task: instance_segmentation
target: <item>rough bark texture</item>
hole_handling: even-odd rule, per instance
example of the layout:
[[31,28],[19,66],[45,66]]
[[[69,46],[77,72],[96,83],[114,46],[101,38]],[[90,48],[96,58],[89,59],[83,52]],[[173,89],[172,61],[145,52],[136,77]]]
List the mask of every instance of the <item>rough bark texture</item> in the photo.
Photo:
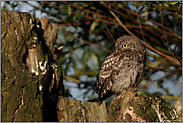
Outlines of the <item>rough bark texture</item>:
[[107,122],[108,112],[105,103],[103,103],[100,107],[99,104],[96,102],[84,102],[73,99],[66,98],[62,97],[60,97],[58,102],[57,104],[58,110],[57,112],[59,121],[62,122]]
[[100,105],[96,102],[84,102],[67,98],[61,96],[64,90],[63,86],[61,70],[55,63],[57,57],[55,54],[55,49],[53,45],[56,40],[56,36],[58,32],[58,28],[54,25],[46,18],[41,18],[37,27],[33,17],[29,13],[13,12],[1,11],[1,83],[1,121],[56,121],[79,122],[99,122],[114,121],[118,122],[131,121],[141,122],[152,121],[176,121],[177,116],[174,108],[166,104],[161,98],[153,97],[138,97],[133,90],[129,90],[128,93],[124,93],[121,97],[114,98],[109,107],[107,107],[105,101]]
[[29,13],[15,12],[1,11],[1,109],[1,117],[2,121],[58,121],[56,113],[56,106],[59,94],[60,96],[64,88],[63,87],[61,69],[58,67],[53,67],[54,63],[54,51],[53,47],[48,46],[55,42],[58,31],[58,27],[48,22],[45,30],[37,27],[33,17]]
[[138,97],[138,95],[132,90],[134,89],[130,89],[127,93],[123,94],[119,99],[115,98],[114,98],[110,104],[109,116],[109,120],[110,122],[114,121],[119,122],[171,122],[176,121],[177,117],[177,114],[174,108],[168,105],[165,101],[158,97],[149,97],[147,96],[143,97]]
[[96,102],[84,102],[66,98],[60,97],[58,103],[57,102],[58,112],[57,110],[58,120],[61,122],[114,122],[161,122],[173,122],[178,121],[177,118],[177,114],[174,108],[168,105],[165,101],[160,98],[154,97],[138,97],[136,93],[132,90],[130,90],[126,93],[125,93],[120,97],[116,97],[111,101],[110,106],[111,107],[107,107],[105,101],[100,105]]

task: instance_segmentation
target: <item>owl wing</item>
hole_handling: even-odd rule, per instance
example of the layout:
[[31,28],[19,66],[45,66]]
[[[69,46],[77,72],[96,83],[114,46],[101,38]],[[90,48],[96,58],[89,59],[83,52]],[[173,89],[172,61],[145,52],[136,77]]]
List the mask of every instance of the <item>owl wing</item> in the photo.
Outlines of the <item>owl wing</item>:
[[118,65],[116,64],[120,57],[119,56],[115,56],[114,58],[114,53],[113,53],[107,57],[103,63],[102,68],[101,66],[101,70],[99,76],[99,77],[104,78],[109,78],[107,77],[111,76],[112,73],[118,71]]
[[101,66],[101,70],[99,75],[99,79],[97,83],[96,90],[97,88],[97,92],[99,96],[98,97],[98,101],[100,105],[101,103],[101,102],[113,94],[114,92],[111,91],[111,88],[113,83],[111,79],[111,75],[118,72],[117,66],[115,67],[114,65],[117,60],[118,62],[119,57],[115,56],[117,57],[114,57],[114,53],[113,53],[107,57],[103,63],[102,68]]

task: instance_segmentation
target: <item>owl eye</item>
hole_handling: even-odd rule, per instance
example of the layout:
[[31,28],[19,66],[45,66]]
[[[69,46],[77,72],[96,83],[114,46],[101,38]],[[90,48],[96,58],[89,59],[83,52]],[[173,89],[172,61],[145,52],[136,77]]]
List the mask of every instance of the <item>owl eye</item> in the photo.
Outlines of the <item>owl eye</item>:
[[123,48],[125,48],[129,46],[130,45],[122,45]]

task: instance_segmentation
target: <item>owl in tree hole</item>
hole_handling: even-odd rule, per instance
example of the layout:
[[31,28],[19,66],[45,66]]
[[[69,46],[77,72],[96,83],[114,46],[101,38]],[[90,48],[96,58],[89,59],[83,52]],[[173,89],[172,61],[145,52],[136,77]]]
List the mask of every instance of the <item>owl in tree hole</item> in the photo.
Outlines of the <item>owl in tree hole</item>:
[[99,76],[98,82],[97,83],[96,88],[98,95],[98,101],[100,105],[104,99],[105,100],[113,94],[116,93],[122,93],[123,90],[127,90],[131,87],[137,87],[139,83],[140,83],[144,73],[146,62],[146,49],[143,43],[138,39],[131,36],[125,36],[118,38],[115,43],[115,47],[116,47],[115,51],[108,56],[103,63]]

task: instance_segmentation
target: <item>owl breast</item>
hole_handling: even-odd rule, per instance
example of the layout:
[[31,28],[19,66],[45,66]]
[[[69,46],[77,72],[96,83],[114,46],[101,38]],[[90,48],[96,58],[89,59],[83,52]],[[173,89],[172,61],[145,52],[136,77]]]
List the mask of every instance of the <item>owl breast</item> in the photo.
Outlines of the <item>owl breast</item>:
[[128,55],[124,55],[123,58],[124,59],[119,59],[118,63],[119,63],[118,67],[119,70],[118,74],[116,74],[112,73],[111,77],[112,79],[113,85],[112,83],[111,91],[118,93],[120,93],[124,90],[126,90],[130,87],[132,86],[136,87],[139,83],[141,79],[141,78],[138,77],[142,77],[143,72],[142,74],[141,70],[142,72],[144,68],[144,65],[138,61],[139,57],[138,55],[133,55],[133,52],[129,53],[128,51]]

